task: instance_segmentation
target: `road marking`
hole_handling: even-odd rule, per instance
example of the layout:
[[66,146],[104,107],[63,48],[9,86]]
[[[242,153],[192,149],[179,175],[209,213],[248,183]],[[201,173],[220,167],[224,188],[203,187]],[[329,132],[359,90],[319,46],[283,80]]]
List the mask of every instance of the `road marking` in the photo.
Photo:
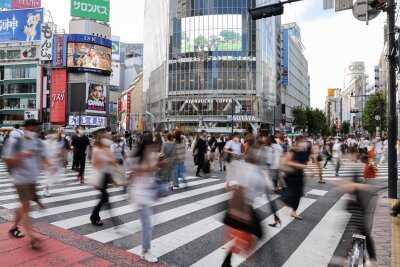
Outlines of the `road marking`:
[[[179,229],[166,235],[160,237],[151,241],[151,252],[158,257],[162,256],[204,235],[224,225],[221,221],[223,216],[227,211],[223,211],[214,215],[187,226]],[[261,207],[269,202],[266,197],[258,198],[254,206],[255,209]],[[142,249],[141,245],[136,247],[129,250],[128,251],[138,255],[140,255]],[[279,197],[277,196],[272,196],[271,201]]]
[[321,190],[314,189],[310,190],[308,193],[307,191],[307,195],[312,194],[310,195],[314,195],[323,196],[327,193],[329,192],[325,190]]
[[[178,194],[174,194],[164,198],[156,202],[154,206],[160,205],[174,201],[183,199],[188,198],[202,194],[225,188],[225,184],[223,183],[210,186],[193,190],[186,192],[182,192]],[[84,225],[88,223],[88,215],[83,215],[79,216],[60,221],[54,222],[52,224],[63,228],[68,229]],[[99,216],[103,219],[106,219],[117,216],[123,215],[138,210],[133,204],[129,204],[131,205],[127,205],[117,208],[111,209],[111,213],[108,211],[101,211]]]
[[285,262],[284,267],[297,266],[300,261],[303,266],[328,266],[336,248],[342,237],[351,215],[344,210],[347,197],[343,196],[325,215],[308,235],[297,249],[291,255],[289,259]]
[[[231,198],[231,192],[222,194],[212,197],[172,209],[159,213],[152,215],[151,218],[152,226],[154,226],[180,217],[200,210],[219,203],[223,202]],[[114,240],[140,231],[141,229],[141,223],[140,219],[123,224],[124,228],[129,229],[129,233],[116,233],[114,229],[110,228],[95,232],[91,234],[86,235],[86,237],[90,238],[103,243],[106,243]]]

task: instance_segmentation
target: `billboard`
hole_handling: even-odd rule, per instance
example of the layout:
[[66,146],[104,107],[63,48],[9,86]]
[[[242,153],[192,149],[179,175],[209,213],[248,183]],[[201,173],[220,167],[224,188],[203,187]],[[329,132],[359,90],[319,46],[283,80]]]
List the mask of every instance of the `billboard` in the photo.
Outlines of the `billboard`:
[[52,63],[52,67],[57,68],[62,68],[66,67],[66,59],[67,39],[68,35],[64,34],[58,34],[53,36],[53,47],[52,56],[53,58]]
[[88,18],[107,22],[109,21],[110,13],[110,1],[108,0],[71,0],[71,16],[84,18]]
[[52,56],[53,50],[52,48],[53,44],[53,23],[44,23],[42,24],[41,33],[41,43],[40,48],[41,52],[40,53],[40,60],[44,61],[48,60],[52,60]]
[[86,96],[87,96],[86,103],[86,112],[90,113],[94,113],[105,114],[106,112],[106,86],[105,86],[98,84],[93,83],[89,83],[87,87]]
[[120,85],[120,74],[121,70],[120,67],[120,63],[116,62],[112,62],[112,72],[110,78],[110,85],[119,87]]
[[112,60],[119,61],[120,59],[120,41],[118,40],[112,40]]
[[215,51],[242,51],[242,15],[238,14],[230,14],[228,15],[215,15],[195,16],[183,18],[181,20],[181,47],[183,53],[192,52]]
[[0,8],[11,9],[12,7],[12,0],[0,0]]
[[67,99],[66,95],[67,83],[67,73],[65,69],[51,69],[51,78],[50,101],[50,122],[55,123],[65,123],[66,115],[66,103]]
[[283,52],[282,59],[282,85],[287,86],[288,86],[289,82],[289,38],[289,34],[288,29],[284,29],[282,32],[283,43],[282,52]]
[[68,123],[69,126],[81,125],[86,126],[106,126],[106,119],[105,117],[101,117],[91,116],[82,115],[80,116],[69,116]]
[[71,70],[80,71],[84,71],[100,73],[111,74],[111,42],[110,40],[95,36],[78,34],[71,34],[68,38],[67,61],[67,67]]
[[28,9],[18,10],[4,11],[0,12],[0,42],[25,42],[40,41],[41,34],[40,34],[43,17],[43,9]]
[[333,97],[335,95],[335,91],[339,89],[333,88],[329,88],[328,91],[328,97]]
[[12,9],[22,9],[33,8],[37,8],[41,7],[41,0],[12,0]]
[[29,47],[23,48],[4,48],[0,49],[0,60],[33,60],[37,58],[38,58],[37,47],[33,46]]
[[39,118],[39,112],[36,110],[32,111],[24,111],[24,120],[33,119],[38,120]]

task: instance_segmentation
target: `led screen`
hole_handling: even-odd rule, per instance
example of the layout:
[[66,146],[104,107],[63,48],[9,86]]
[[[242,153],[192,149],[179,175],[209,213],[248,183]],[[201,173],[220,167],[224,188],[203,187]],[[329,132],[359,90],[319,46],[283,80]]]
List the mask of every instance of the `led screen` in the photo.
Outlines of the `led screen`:
[[181,42],[182,52],[186,53],[189,52],[216,51],[242,51],[242,16],[238,14],[231,15],[216,15],[198,16],[183,18],[181,21]]
[[68,54],[67,67],[71,69],[75,69],[79,71],[105,72],[111,73],[111,48],[94,44],[69,42],[68,45]]

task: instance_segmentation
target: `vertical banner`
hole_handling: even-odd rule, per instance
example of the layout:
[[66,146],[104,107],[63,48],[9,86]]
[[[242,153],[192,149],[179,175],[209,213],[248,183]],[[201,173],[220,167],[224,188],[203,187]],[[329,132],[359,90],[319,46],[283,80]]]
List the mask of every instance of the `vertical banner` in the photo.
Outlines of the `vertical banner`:
[[12,9],[21,9],[36,8],[41,7],[41,0],[12,0]]
[[52,56],[53,48],[52,50],[53,42],[53,23],[44,23],[42,24],[41,33],[41,44],[40,49],[41,51],[40,56],[40,60],[43,61],[52,60]]
[[117,36],[112,36],[112,60],[115,61],[119,61],[120,59],[120,38]]
[[67,92],[66,94],[67,86],[67,74],[66,69],[51,69],[51,78],[50,101],[50,122],[55,123],[66,123],[66,100]]
[[283,52],[282,58],[283,60],[282,65],[283,63],[282,72],[282,85],[287,86],[288,86],[289,82],[289,46],[289,34],[288,29],[284,29],[282,34],[283,42],[282,52]]
[[[131,112],[130,114],[131,110],[131,92],[128,92],[127,95],[127,107],[126,109],[127,111],[126,122],[128,126],[130,122]],[[130,127],[129,128],[130,130]]]
[[58,34],[53,36],[53,40],[52,65],[55,68],[62,68],[66,67],[66,54],[67,36],[69,35]]

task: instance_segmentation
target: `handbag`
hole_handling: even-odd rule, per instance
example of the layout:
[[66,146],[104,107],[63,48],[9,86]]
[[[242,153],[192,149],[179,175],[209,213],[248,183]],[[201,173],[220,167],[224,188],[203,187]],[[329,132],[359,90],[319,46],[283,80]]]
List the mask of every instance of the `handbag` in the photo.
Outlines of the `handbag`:
[[96,188],[100,188],[104,185],[104,181],[105,177],[104,173],[100,171],[95,168],[92,168],[92,171],[88,178],[88,179],[87,183],[95,187]]

